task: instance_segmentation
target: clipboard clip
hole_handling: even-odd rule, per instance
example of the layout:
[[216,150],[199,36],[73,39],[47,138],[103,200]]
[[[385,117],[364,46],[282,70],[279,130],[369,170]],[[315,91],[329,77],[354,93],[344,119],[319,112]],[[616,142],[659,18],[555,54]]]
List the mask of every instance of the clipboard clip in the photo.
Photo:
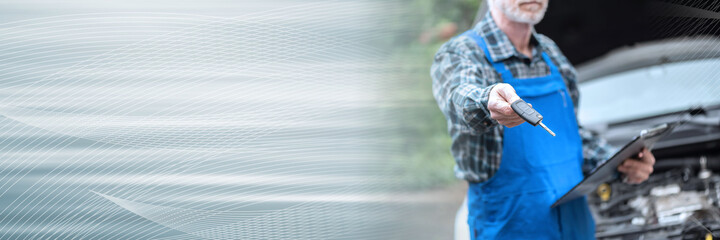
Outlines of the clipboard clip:
[[660,134],[662,134],[669,130],[671,130],[678,126],[690,121],[697,115],[706,115],[706,110],[700,106],[696,106],[686,110],[687,114],[683,114],[680,119],[674,122],[666,123],[661,124],[648,129],[645,129],[640,132],[640,137],[645,139],[647,138],[651,138]]
[[662,134],[680,124],[680,122],[676,122],[672,123],[664,123],[651,128],[642,130],[640,133],[640,137],[644,139],[651,138],[658,135]]

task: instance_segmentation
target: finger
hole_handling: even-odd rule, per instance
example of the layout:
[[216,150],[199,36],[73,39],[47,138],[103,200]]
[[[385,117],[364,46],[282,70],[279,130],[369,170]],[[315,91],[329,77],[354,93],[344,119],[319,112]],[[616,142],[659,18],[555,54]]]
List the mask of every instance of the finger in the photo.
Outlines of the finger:
[[653,172],[653,165],[648,162],[642,161],[632,160],[627,164],[629,164],[628,166],[639,171],[641,171],[649,174]]
[[509,118],[504,121],[508,123],[508,124],[519,125],[523,123],[524,123],[524,119],[523,121],[522,119],[518,117],[519,118]]
[[507,116],[503,116],[498,119],[499,122],[510,123],[523,123],[521,122],[525,121],[518,117]]
[[503,121],[507,121],[520,122],[524,121],[523,119],[519,117],[516,113],[512,112],[505,114],[502,113],[498,114],[497,115],[497,119],[495,120]]
[[495,97],[489,98],[488,102],[488,106],[489,110],[501,111],[502,111],[506,108],[511,108],[510,105],[506,100],[499,96]]
[[509,106],[511,105],[507,105],[507,106],[502,108],[501,111],[503,114],[509,117],[514,118],[519,118],[519,117],[515,111]]
[[511,128],[514,127],[521,125],[523,122],[524,121],[516,122],[518,121],[515,121],[511,122],[505,125]]
[[520,122],[525,121],[521,118],[515,113],[512,109],[508,107],[509,108],[497,111],[491,111],[491,117],[499,122]]
[[509,128],[512,128],[517,126],[521,124],[513,123],[506,123],[508,124],[505,124],[503,125]]
[[619,171],[624,174],[627,178],[632,180],[632,182],[637,183],[644,181],[649,178],[649,173],[647,173],[633,169],[626,169],[620,168]]
[[519,121],[516,119],[512,119],[508,118],[508,119],[499,120],[498,123],[500,123],[500,124],[511,128],[519,125],[525,122],[521,118]]
[[648,149],[644,149],[643,154],[643,161],[650,164],[650,165],[654,165],[656,161],[656,160],[653,154]]
[[649,174],[646,173],[641,171],[631,171],[627,174],[629,174],[629,176],[634,177],[632,178],[643,180],[643,181],[649,177]]
[[644,163],[637,159],[629,158],[624,161],[622,165],[623,165],[629,168],[636,168],[637,165]]
[[621,165],[620,166],[619,165],[617,169],[619,172],[626,173],[630,170],[626,167],[627,166]]
[[491,101],[489,101],[488,106],[488,110],[489,110],[491,114],[491,118],[495,119],[496,120],[501,120],[509,115],[512,116],[513,114],[516,115],[509,104],[503,99],[498,97],[498,99]]
[[640,176],[652,174],[650,173],[652,172],[646,169],[631,168],[623,166],[619,166],[617,170],[622,173],[627,174],[625,175]]
[[641,183],[647,180],[649,178],[646,176],[632,176],[634,177],[629,177],[630,181],[637,184]]
[[521,98],[516,94],[516,93],[514,89],[511,85],[507,84],[500,84],[496,86],[498,94],[503,98],[509,103],[512,103]]
[[645,162],[629,159],[630,160],[626,160],[623,164],[624,168],[629,172],[641,172],[645,174],[649,174],[653,172],[653,167],[652,165]]
[[495,119],[500,125],[508,126],[511,125],[518,125],[523,122],[521,122],[516,118],[509,117],[494,113],[491,113],[491,118]]
[[624,172],[626,175],[631,176],[637,179],[645,179],[651,174],[652,170],[653,169],[649,169],[642,167],[626,167],[625,171]]
[[649,176],[645,174],[637,173],[629,173],[631,174],[626,174],[627,178],[633,181],[632,182],[640,183],[648,179]]

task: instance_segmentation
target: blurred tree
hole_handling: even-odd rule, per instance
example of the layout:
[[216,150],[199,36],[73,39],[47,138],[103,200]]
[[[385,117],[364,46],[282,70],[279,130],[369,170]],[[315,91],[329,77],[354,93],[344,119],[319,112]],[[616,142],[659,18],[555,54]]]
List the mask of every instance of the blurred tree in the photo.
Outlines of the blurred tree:
[[422,22],[419,26],[421,30],[419,34],[419,41],[425,43],[430,43],[440,41],[444,41],[455,35],[459,31],[464,31],[471,28],[481,1],[477,0],[416,0],[414,6],[417,10],[417,16],[421,18],[419,22]]
[[471,28],[480,4],[481,0],[414,0],[409,2],[408,9],[396,19],[394,27],[402,28],[402,35],[395,38],[394,59],[398,73],[394,88],[387,93],[398,106],[394,113],[399,114],[402,128],[398,131],[395,140],[399,147],[397,154],[391,158],[395,166],[390,171],[409,186],[420,188],[443,186],[457,181],[454,176],[453,169],[454,161],[450,153],[451,140],[447,132],[446,120],[438,108],[432,94],[432,80],[429,74],[434,55],[440,46],[450,38],[467,29]]

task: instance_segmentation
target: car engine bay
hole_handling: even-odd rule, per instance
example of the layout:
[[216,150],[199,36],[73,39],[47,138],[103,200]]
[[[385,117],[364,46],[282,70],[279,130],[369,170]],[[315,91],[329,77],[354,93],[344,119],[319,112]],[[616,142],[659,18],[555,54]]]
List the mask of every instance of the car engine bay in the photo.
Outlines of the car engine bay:
[[634,185],[625,183],[619,178],[600,185],[595,193],[588,196],[588,201],[596,221],[596,239],[720,239],[720,106],[706,108],[699,108],[603,126],[608,134],[607,138],[610,143],[617,146],[628,139],[640,128],[676,120],[684,116],[695,115],[668,136],[656,143],[653,152],[656,158],[655,170],[648,180],[640,184]]

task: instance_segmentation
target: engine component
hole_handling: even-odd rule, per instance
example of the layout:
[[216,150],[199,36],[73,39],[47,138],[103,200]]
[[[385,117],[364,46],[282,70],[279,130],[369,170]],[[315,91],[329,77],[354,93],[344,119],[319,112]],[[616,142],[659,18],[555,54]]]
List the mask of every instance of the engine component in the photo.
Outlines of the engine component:
[[597,239],[720,239],[720,176],[707,168],[707,157],[701,156],[696,158],[698,168],[688,167],[655,173],[644,183],[637,185],[629,185],[616,180],[599,186],[595,194],[591,194],[588,199],[597,224]]

